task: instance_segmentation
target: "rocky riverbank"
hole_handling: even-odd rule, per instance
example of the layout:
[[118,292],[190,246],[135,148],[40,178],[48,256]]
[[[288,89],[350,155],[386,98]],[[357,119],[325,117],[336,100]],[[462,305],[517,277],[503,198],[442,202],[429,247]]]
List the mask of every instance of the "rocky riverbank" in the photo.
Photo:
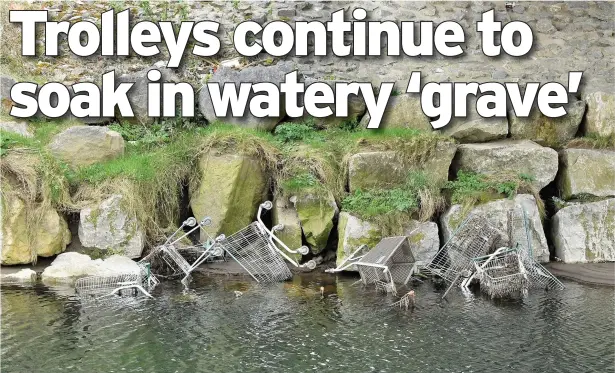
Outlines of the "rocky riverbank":
[[[286,226],[281,237],[292,248],[307,244],[311,252],[301,260],[339,261],[363,244],[372,245],[385,235],[408,235],[420,260],[431,257],[469,213],[481,214],[505,233],[510,208],[522,206],[529,216],[534,255],[539,261],[588,262],[615,261],[615,93],[612,89],[614,51],[611,3],[532,3],[516,5],[511,14],[502,4],[446,3],[376,5],[349,3],[369,7],[375,17],[402,19],[412,16],[436,20],[452,16],[469,25],[482,11],[494,6],[501,18],[529,21],[537,30],[536,60],[484,60],[473,54],[459,60],[353,61],[323,61],[311,65],[305,61],[241,60],[241,72],[218,61],[187,61],[183,68],[173,70],[135,56],[116,62],[125,79],[144,83],[148,69],[162,68],[164,81],[189,80],[200,86],[207,81],[280,83],[285,72],[297,69],[305,81],[347,81],[368,75],[373,83],[403,80],[411,69],[423,70],[435,80],[483,79],[521,82],[559,79],[565,69],[585,69],[585,85],[568,107],[568,116],[554,120],[536,113],[527,118],[510,117],[497,121],[474,116],[457,120],[441,131],[432,131],[415,95],[401,94],[394,96],[383,119],[384,131],[368,131],[361,127],[369,118],[362,100],[350,101],[348,118],[333,120],[274,118],[262,122],[249,117],[220,124],[202,117],[162,119],[147,118],[143,100],[147,84],[137,84],[130,97],[138,117],[131,122],[122,117],[95,119],[96,127],[72,117],[54,121],[38,117],[29,121],[16,121],[6,115],[12,83],[33,77],[39,83],[58,78],[63,63],[83,65],[83,61],[69,56],[56,59],[42,56],[37,63],[25,59],[18,70],[12,59],[1,76],[2,130],[2,265],[26,264],[67,251],[78,251],[99,259],[118,254],[138,259],[185,218],[210,216],[214,222],[201,237],[231,234],[253,221],[260,202],[273,198],[274,208],[267,222]],[[237,19],[264,17],[263,23],[285,17],[293,20],[326,18],[343,3],[236,3],[188,4],[187,18],[207,14],[210,19],[227,12]],[[88,6],[56,4],[53,17],[82,16]],[[134,4],[135,20],[153,16]],[[110,61],[103,59],[92,64],[93,72],[105,68]],[[208,108],[210,98],[201,91],[198,106]],[[475,40],[469,39],[468,49],[476,48]],[[77,78],[87,79],[88,71]]]

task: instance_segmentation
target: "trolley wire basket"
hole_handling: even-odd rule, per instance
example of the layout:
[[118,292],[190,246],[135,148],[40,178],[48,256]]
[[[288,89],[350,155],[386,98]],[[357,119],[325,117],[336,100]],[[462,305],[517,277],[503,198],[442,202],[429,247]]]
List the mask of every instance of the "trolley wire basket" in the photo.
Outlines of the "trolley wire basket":
[[476,214],[470,214],[460,225],[429,263],[424,268],[430,273],[441,278],[449,285],[443,296],[444,298],[451,288],[457,284],[461,278],[470,276],[474,270],[473,259],[487,254],[502,240],[501,233],[497,229],[490,225],[484,217]]
[[516,248],[500,248],[490,255],[479,257],[474,259],[474,264],[476,271],[476,276],[480,282],[480,290],[486,293],[492,298],[514,298],[521,297],[526,294],[530,283],[523,263]]
[[140,269],[138,273],[130,273],[110,275],[96,275],[84,277],[77,280],[75,284],[75,289],[78,296],[83,300],[89,300],[119,296],[137,296],[142,295],[153,298],[149,292],[158,284],[158,280],[151,273],[148,265],[139,265]]
[[309,250],[308,246],[302,246],[294,250],[285,245],[274,233],[284,229],[284,225],[278,225],[269,230],[261,219],[263,212],[271,209],[273,205],[269,200],[260,205],[257,214],[257,220],[239,231],[227,237],[223,235],[217,237],[215,247],[219,247],[238,263],[256,282],[268,282],[283,281],[292,277],[290,270],[284,259],[295,267],[315,268],[315,262],[311,260],[304,264],[299,264],[287,255],[297,253],[304,255],[308,254]]

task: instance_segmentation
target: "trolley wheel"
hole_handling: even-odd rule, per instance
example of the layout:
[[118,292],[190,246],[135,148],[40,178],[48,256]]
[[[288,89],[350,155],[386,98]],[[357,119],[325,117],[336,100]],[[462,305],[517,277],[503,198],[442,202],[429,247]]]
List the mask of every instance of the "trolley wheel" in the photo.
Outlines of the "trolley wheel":
[[307,255],[309,252],[309,248],[306,246],[301,246],[298,250],[298,252],[302,255]]
[[314,270],[316,267],[316,262],[313,260],[311,260],[306,263],[306,267],[311,270]]
[[284,228],[284,224],[279,224],[275,225],[272,229],[272,231],[282,231]]
[[200,223],[201,226],[210,226],[212,224],[212,220],[211,217],[205,217]]
[[267,210],[271,210],[271,209],[273,206],[271,201],[266,201],[262,203],[261,206],[262,207]]
[[217,242],[225,240],[226,238],[225,234],[221,234],[217,237],[216,237],[215,241],[217,241]]
[[187,219],[183,222],[183,225],[191,227],[194,227],[196,225],[197,221],[194,217],[191,217]]
[[219,247],[217,247],[213,249],[212,254],[214,256],[219,257],[223,255],[223,249]]

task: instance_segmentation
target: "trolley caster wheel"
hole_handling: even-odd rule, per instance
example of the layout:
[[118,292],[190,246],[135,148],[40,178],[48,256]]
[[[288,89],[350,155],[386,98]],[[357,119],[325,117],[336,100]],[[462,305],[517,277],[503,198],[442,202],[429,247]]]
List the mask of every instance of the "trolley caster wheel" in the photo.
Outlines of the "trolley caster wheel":
[[307,262],[305,266],[310,270],[314,270],[316,267],[316,262],[313,260],[311,260]]
[[225,234],[223,234],[219,235],[218,237],[216,237],[215,241],[217,242],[225,240],[226,238]]
[[298,249],[298,253],[300,253],[302,255],[307,255],[309,252],[309,248],[306,246],[302,246]]
[[277,231],[282,231],[284,228],[284,224],[277,224],[279,225],[275,225],[272,229],[272,231],[276,232]]
[[216,247],[218,248],[214,248],[212,252],[212,255],[216,257],[219,257],[223,255],[223,251],[222,248]]
[[205,217],[200,223],[201,226],[210,226],[212,223],[212,219],[209,217]]
[[271,210],[271,209],[273,206],[271,201],[266,201],[261,204],[261,207],[267,210]]
[[189,217],[191,218],[186,219],[183,223],[184,226],[193,227],[196,225],[197,221],[194,217]]

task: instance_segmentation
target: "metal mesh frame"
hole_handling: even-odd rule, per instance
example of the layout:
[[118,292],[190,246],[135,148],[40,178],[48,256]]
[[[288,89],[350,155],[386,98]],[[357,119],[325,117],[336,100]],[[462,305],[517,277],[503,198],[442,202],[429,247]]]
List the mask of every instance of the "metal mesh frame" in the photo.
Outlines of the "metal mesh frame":
[[75,283],[75,290],[78,296],[84,300],[89,300],[102,298],[114,295],[128,295],[135,296],[142,294],[151,297],[148,291],[153,289],[159,283],[155,276],[150,272],[150,268],[148,264],[139,264],[140,268],[139,273],[132,273],[113,275],[108,276],[102,275],[89,276],[78,279]]
[[360,259],[355,265],[359,272],[361,279],[364,284],[374,284],[385,283],[389,284],[387,288],[392,290],[390,292],[396,293],[395,283],[405,285],[410,278],[415,267],[415,261],[406,236],[399,236],[397,237],[388,237],[383,239],[371,250]]
[[533,255],[531,226],[530,228],[529,219],[525,210],[522,206],[509,211],[508,228],[508,232],[511,247],[517,249],[524,267],[530,280],[530,287],[542,289],[563,289],[564,285],[535,259]]
[[440,277],[450,284],[449,289],[455,284],[462,275],[469,275],[474,269],[473,259],[488,254],[496,244],[502,240],[500,232],[495,228],[489,224],[485,218],[479,215],[471,214],[460,225],[447,242],[424,268],[432,274]]
[[522,297],[527,291],[530,283],[517,249],[508,249],[501,251],[497,251],[493,254],[473,259],[476,270],[476,275],[480,282],[480,289],[492,298],[515,297]]
[[292,277],[292,274],[283,259],[273,247],[271,247],[271,242],[259,222],[254,222],[232,235],[219,240],[215,243],[237,262],[258,282],[268,282],[283,281]]

